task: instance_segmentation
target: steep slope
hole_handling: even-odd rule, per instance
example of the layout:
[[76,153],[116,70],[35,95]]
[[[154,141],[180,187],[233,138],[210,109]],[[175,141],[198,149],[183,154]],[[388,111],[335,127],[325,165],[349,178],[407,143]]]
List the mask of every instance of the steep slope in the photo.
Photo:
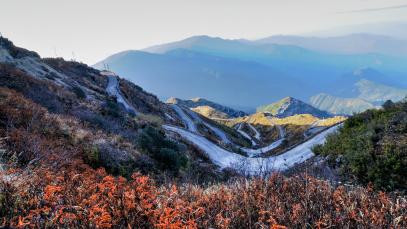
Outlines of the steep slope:
[[314,107],[294,98],[290,97],[286,97],[277,102],[257,108],[257,112],[268,112],[272,114],[273,116],[282,117],[286,117],[301,114],[310,114],[316,117],[322,118],[326,118],[331,116],[328,112],[322,111]]
[[[5,138],[6,149],[10,154],[3,155],[2,159],[23,170],[28,165],[48,167],[53,170],[58,166],[65,166],[67,162],[73,162],[82,161],[91,166],[102,167],[112,174],[130,177],[134,171],[147,173],[154,177],[159,176],[164,172],[173,178],[187,179],[197,167],[206,167],[208,173],[199,176],[198,180],[212,179],[210,174],[218,175],[209,161],[192,147],[165,135],[162,124],[180,125],[181,121],[171,107],[159,101],[157,97],[111,72],[101,72],[80,63],[66,61],[62,59],[43,59],[35,53],[16,47],[8,39],[0,38],[0,106],[0,139]],[[12,156],[16,150],[23,153]]]
[[354,116],[345,121],[344,126],[337,134],[330,136],[325,144],[315,148],[317,153],[328,157],[331,166],[339,170],[344,178],[350,180],[356,180],[364,184],[371,182],[378,188],[389,190],[399,189],[404,190],[407,188],[407,183],[405,179],[407,175],[407,155],[406,151],[407,143],[407,134],[406,130],[407,120],[407,102],[402,102],[398,103],[386,102],[383,109],[369,110]]
[[[245,112],[233,109],[234,108],[227,107],[217,103],[201,98],[196,98],[189,100],[183,100],[176,98],[171,98],[167,100],[167,103],[174,104],[178,104],[192,109],[194,108],[198,108],[193,110],[198,111],[203,111],[201,112],[197,112],[205,116],[210,115],[220,115],[224,117],[225,118],[232,118],[241,117],[247,115]],[[205,109],[204,107],[209,107]],[[207,115],[204,114],[206,113]]]

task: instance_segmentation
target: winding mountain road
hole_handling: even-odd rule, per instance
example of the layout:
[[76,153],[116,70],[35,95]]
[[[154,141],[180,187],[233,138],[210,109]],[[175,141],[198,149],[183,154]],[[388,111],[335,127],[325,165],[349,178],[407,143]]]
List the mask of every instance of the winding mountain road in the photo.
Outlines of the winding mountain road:
[[103,74],[106,75],[108,78],[108,84],[106,89],[107,93],[111,96],[115,96],[117,100],[117,102],[123,105],[127,111],[131,112],[137,115],[138,113],[134,107],[130,105],[122,95],[120,91],[119,84],[117,76],[113,73],[109,74],[107,73]]
[[246,152],[249,157],[255,157],[272,150],[276,148],[282,144],[285,139],[284,138],[280,138],[282,139],[277,140],[266,146],[258,149],[245,148],[241,148],[242,151]]
[[[178,134],[195,145],[206,153],[213,162],[222,168],[231,167],[236,168],[245,173],[255,175],[263,172],[284,170],[304,161],[315,155],[311,150],[314,145],[321,144],[325,141],[327,135],[336,131],[340,125],[330,128],[320,133],[307,141],[288,151],[279,155],[266,158],[253,158],[253,156],[269,151],[279,146],[284,139],[285,135],[284,129],[278,126],[281,138],[267,146],[259,149],[254,149],[242,148],[242,150],[248,153],[250,157],[246,157],[224,149],[213,143],[199,134],[195,123],[181,108],[176,105],[172,105],[172,107],[186,125],[188,130],[178,127],[167,125],[162,125],[165,130],[174,132]],[[108,85],[106,89],[108,94],[117,98],[117,102],[122,104],[127,110],[136,114],[137,112],[126,100],[122,95],[120,91],[117,76],[113,74],[108,76]],[[224,141],[229,140],[223,131],[201,120],[199,116],[190,114],[198,121],[200,121],[209,128]],[[239,124],[238,129],[239,132],[256,144],[248,134],[241,130],[241,124]],[[260,137],[256,129],[256,138]]]
[[279,125],[276,125],[279,131],[280,138],[285,138],[286,134],[286,133],[283,127]]
[[314,156],[314,154],[311,149],[315,145],[324,143],[327,136],[328,135],[336,131],[341,125],[334,126],[324,131],[305,142],[282,154],[266,158],[249,158],[224,149],[211,142],[202,136],[192,133],[184,129],[175,126],[163,125],[163,129],[177,133],[187,140],[189,141],[205,152],[210,157],[211,161],[222,168],[231,167],[236,168],[245,173],[254,175],[269,171],[280,171],[285,170]]
[[203,120],[202,119],[200,116],[193,111],[192,110],[188,110],[188,112],[192,118],[196,120],[197,122],[201,123],[214,132],[214,133],[220,140],[226,144],[232,144],[232,143],[224,132],[218,128],[211,125]]
[[257,140],[261,140],[261,135],[258,130],[249,123],[248,124],[249,128],[255,133],[255,136],[254,136]]
[[311,125],[304,133],[304,137],[307,138],[325,129],[327,127],[321,126],[317,126],[320,124],[321,120],[318,120],[311,124]]
[[193,121],[182,109],[182,108],[174,104],[170,106],[172,107],[172,109],[176,112],[179,117],[183,122],[188,130],[194,133],[198,133],[198,130],[195,123]]
[[[285,130],[280,125],[276,125],[279,131],[280,139],[264,147],[257,149],[245,148],[241,148],[241,150],[247,153],[249,157],[255,157],[272,150],[278,147],[284,142],[285,138]],[[251,126],[250,123],[249,126]]]
[[250,135],[246,133],[246,132],[242,130],[242,127],[243,123],[239,123],[236,129],[239,133],[247,139],[251,141],[251,145],[254,146],[258,145],[257,144]]

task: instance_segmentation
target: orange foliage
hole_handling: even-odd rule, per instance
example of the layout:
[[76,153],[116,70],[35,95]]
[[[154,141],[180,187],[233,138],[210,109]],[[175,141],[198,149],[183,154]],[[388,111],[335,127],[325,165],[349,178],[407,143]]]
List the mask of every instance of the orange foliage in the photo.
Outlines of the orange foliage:
[[[257,228],[274,228],[299,227],[308,224],[316,228],[356,226],[373,227],[407,227],[407,200],[401,197],[392,197],[382,192],[377,193],[368,188],[356,188],[347,191],[344,187],[334,188],[327,183],[308,177],[286,178],[279,175],[274,175],[267,179],[240,180],[226,185],[214,185],[207,188],[189,185],[156,186],[151,179],[138,173],[133,174],[132,179],[128,181],[121,177],[112,177],[102,169],[94,170],[80,161],[74,161],[72,166],[66,167],[63,172],[53,172],[44,168],[39,168],[33,171],[28,181],[23,173],[19,174],[12,182],[21,184],[15,189],[14,198],[21,198],[13,206],[9,206],[8,212],[0,223],[13,227],[43,227],[51,224],[57,227],[93,227],[102,228],[119,227],[158,228]],[[15,182],[19,179],[26,179],[22,182]],[[0,187],[5,187],[3,182]]]
[[10,90],[0,91],[0,135],[9,137],[6,143],[21,155],[25,155],[26,165],[36,159],[41,161],[35,165],[27,165],[27,169],[11,169],[0,174],[0,225],[5,227],[20,228],[28,227],[37,228],[53,227],[58,228],[166,228],[287,228],[311,227],[320,228],[356,228],[407,228],[407,198],[375,191],[371,188],[357,188],[333,187],[329,183],[310,177],[301,177],[287,178],[276,174],[266,179],[239,180],[232,183],[215,185],[204,188],[187,184],[183,185],[156,185],[152,179],[139,173],[134,173],[130,180],[109,175],[104,169],[93,169],[78,158],[81,148],[71,143],[52,125],[53,119],[39,107],[35,106]]

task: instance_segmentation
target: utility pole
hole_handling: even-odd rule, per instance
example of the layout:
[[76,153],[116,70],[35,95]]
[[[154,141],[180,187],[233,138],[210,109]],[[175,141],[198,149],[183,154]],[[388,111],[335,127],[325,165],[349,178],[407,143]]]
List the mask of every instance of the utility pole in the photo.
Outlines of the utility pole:
[[76,61],[75,53],[72,51],[72,60],[75,61]]

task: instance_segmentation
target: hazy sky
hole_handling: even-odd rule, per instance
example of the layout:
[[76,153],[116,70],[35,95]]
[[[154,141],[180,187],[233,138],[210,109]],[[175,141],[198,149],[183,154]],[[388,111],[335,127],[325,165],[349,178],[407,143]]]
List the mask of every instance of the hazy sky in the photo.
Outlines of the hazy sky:
[[18,45],[36,51],[43,56],[62,56],[71,60],[73,51],[77,60],[92,64],[116,52],[131,49],[140,49],[153,45],[182,39],[194,35],[207,35],[233,39],[238,38],[258,38],[278,34],[295,34],[352,24],[358,24],[382,21],[394,21],[407,20],[407,0],[225,0],[110,0],[71,0],[67,1],[55,0],[0,0],[0,32]]

